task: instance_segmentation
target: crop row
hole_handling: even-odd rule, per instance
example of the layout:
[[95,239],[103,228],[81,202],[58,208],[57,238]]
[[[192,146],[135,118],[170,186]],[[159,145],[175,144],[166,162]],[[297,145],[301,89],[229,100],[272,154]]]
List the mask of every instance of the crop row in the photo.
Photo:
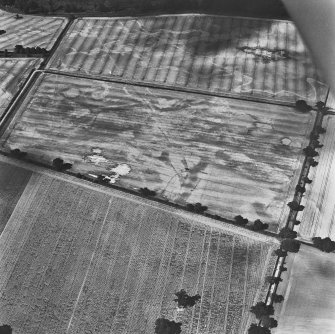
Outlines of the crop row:
[[305,47],[295,27],[292,22],[210,16],[179,15],[166,17],[151,17],[132,19],[127,18],[111,19],[80,19],[75,21],[52,60],[50,67],[57,70],[107,77],[121,77],[129,81],[157,83],[175,87],[186,87],[198,90],[237,95],[241,94],[251,97],[273,99],[286,102],[295,102],[299,97],[316,103],[326,92],[326,87],[319,79]]

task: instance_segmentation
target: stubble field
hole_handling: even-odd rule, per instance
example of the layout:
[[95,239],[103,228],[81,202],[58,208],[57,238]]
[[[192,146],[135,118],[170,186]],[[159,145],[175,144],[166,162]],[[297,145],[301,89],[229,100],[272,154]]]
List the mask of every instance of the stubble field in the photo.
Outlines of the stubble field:
[[320,80],[304,45],[293,23],[288,21],[284,21],[231,17],[187,14],[183,15],[155,16],[139,18],[88,18],[76,20],[52,59],[50,68],[55,70],[114,78],[121,78],[125,80],[150,83],[228,95],[243,96],[250,98],[272,100],[280,102],[294,102],[300,98],[314,103],[323,99],[327,88]]
[[[32,176],[7,225],[0,238],[0,319],[2,323],[10,323],[16,334],[133,333],[153,333],[155,320],[162,317],[182,323],[182,333],[245,333],[252,318],[249,309],[252,304],[264,298],[267,288],[263,278],[273,272],[275,259],[270,253],[278,246],[276,240],[224,224],[219,224],[207,218],[185,213],[111,190],[102,192],[81,185],[70,177],[67,181],[35,172]],[[178,313],[174,293],[183,288],[190,294],[201,294],[201,301],[194,307]]]
[[32,69],[38,65],[40,61],[39,59],[0,59],[0,116],[1,116],[13,97],[19,90],[24,81]]
[[16,14],[10,13],[0,10],[0,25],[1,29],[6,31],[6,33],[0,36],[0,50],[4,51],[6,48],[9,51],[13,51],[16,45],[20,44],[26,47],[38,47],[49,49],[51,48],[65,26],[67,22],[67,18],[55,17],[47,17],[39,16],[23,15],[22,19],[15,19]]
[[259,218],[271,224],[271,229],[276,230],[279,224],[286,219],[288,211],[286,204],[293,196],[303,159],[302,148],[307,145],[315,116],[313,112],[301,114],[288,107],[270,105],[265,109],[263,104],[194,94],[189,94],[125,85],[65,77],[57,75],[42,75],[28,98],[18,112],[1,139],[2,146],[8,149],[19,148],[37,160],[49,163],[58,156],[73,164],[73,172],[101,174],[112,176],[119,172],[118,184],[124,187],[134,189],[146,187],[156,191],[158,196],[180,204],[200,202],[208,206],[210,211],[228,218],[241,214],[251,219]]

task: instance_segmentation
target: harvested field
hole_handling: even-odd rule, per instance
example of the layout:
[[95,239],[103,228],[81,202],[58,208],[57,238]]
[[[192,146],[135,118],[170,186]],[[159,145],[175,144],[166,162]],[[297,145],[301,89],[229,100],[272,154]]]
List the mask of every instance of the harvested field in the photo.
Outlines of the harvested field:
[[32,69],[39,64],[40,60],[38,59],[0,59],[0,117],[15,94],[19,91],[20,87],[23,83]]
[[22,45],[25,47],[36,47],[38,46],[42,48],[51,49],[51,48],[65,26],[67,22],[67,18],[55,17],[47,17],[39,16],[23,15],[22,19],[16,19],[16,14],[10,13],[0,10],[0,25],[1,29],[6,31],[6,33],[0,36],[0,50],[8,49],[8,51],[13,51],[16,45]]
[[323,149],[318,149],[320,156],[315,159],[319,162],[317,168],[312,168],[309,174],[309,178],[313,180],[312,184],[307,186],[307,190],[305,195],[301,201],[305,208],[297,217],[303,222],[299,226],[298,232],[301,238],[309,240],[316,236],[329,237],[335,241],[335,203],[334,199],[335,193],[335,119],[333,115],[324,117],[323,126],[326,130],[325,134],[321,135],[320,140],[324,145]]
[[176,92],[73,78],[57,75],[41,75],[30,96],[22,106],[2,137],[2,146],[6,148],[20,148],[36,159],[50,164],[54,158],[60,157],[73,164],[73,171],[83,173],[104,174],[116,178],[121,186],[133,189],[147,187],[157,192],[159,196],[180,204],[200,202],[208,206],[210,211],[228,218],[241,214],[251,219],[259,218],[271,224],[271,229],[276,230],[279,223],[286,220],[288,209],[286,204],[293,196],[303,159],[302,148],[307,145],[315,117],[314,112],[302,114],[289,107],[271,105],[230,99]]
[[[252,304],[264,298],[267,288],[263,278],[273,272],[275,259],[270,253],[279,245],[277,240],[203,217],[187,213],[116,191],[100,189],[93,190],[82,185],[75,179],[67,177],[67,181],[35,172],[31,178],[0,239],[0,322],[12,324],[15,334],[134,333],[153,333],[155,320],[161,317],[182,322],[182,332],[191,334],[204,333],[245,333],[252,318],[249,309]],[[199,293],[202,300],[194,307],[178,312],[174,293],[182,288],[192,295]]]
[[279,284],[279,289],[278,293],[284,295],[285,301],[281,304],[277,304],[281,308],[281,312],[276,312],[278,320],[278,327],[271,330],[272,334],[319,334],[324,333],[335,334],[335,302],[334,298],[335,292],[334,284],[335,270],[335,259],[334,254],[327,254],[309,246],[302,245],[298,254],[290,255],[292,258],[288,264],[290,267],[288,274],[288,278],[284,277],[284,282]]
[[281,102],[294,102],[299,99],[307,100],[312,103],[324,99],[327,87],[319,79],[306,49],[293,23],[286,21],[190,14],[186,15],[155,16],[139,18],[86,18],[76,20],[52,59],[50,67],[57,70],[113,78],[121,78],[125,80],[171,86],[177,89],[184,88],[227,95],[244,96],[254,99],[263,99]]
[[0,235],[5,227],[7,222],[10,217],[28,182],[32,173],[28,170],[21,168],[5,163],[1,162],[0,165]]

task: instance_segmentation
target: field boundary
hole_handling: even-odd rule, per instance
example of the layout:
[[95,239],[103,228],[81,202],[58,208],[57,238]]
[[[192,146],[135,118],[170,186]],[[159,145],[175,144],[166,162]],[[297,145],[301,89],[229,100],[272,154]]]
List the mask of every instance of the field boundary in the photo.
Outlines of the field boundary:
[[137,203],[141,203],[168,212],[176,212],[181,216],[192,220],[196,223],[206,225],[214,229],[223,229],[246,237],[250,237],[255,239],[278,244],[280,243],[275,233],[267,232],[256,232],[244,227],[238,226],[226,218],[225,221],[219,221],[211,217],[190,212],[177,205],[161,200],[146,198],[141,196],[134,191],[130,191],[126,189],[116,186],[108,187],[91,182],[86,180],[80,179],[67,173],[61,173],[44,167],[38,166],[34,163],[10,158],[4,155],[3,152],[0,152],[0,162],[3,162],[27,169],[40,174],[49,176],[53,178],[69,182],[102,193],[120,198],[125,198],[125,193],[127,199]]
[[204,96],[210,96],[222,98],[228,98],[238,100],[248,101],[258,103],[276,105],[290,107],[292,107],[296,104],[293,102],[286,102],[273,99],[269,99],[258,97],[254,98],[249,95],[245,94],[245,95],[236,93],[236,94],[227,92],[223,93],[212,92],[204,90],[198,89],[194,89],[175,85],[175,86],[170,85],[170,86],[162,84],[152,82],[129,80],[114,76],[109,77],[103,76],[96,76],[92,75],[78,74],[73,72],[69,73],[61,71],[53,70],[48,68],[48,69],[43,70],[44,73],[49,74],[53,74],[76,78],[92,80],[106,82],[124,84],[134,86],[159,89],[169,91],[183,92],[201,95]]

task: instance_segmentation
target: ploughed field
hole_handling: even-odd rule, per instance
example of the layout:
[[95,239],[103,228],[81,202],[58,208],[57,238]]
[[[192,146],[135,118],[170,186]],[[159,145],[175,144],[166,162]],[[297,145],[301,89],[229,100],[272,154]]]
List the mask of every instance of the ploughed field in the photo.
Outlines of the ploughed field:
[[14,51],[15,45],[22,45],[25,47],[38,47],[49,49],[51,48],[67,23],[67,19],[59,17],[49,17],[25,15],[21,15],[22,19],[16,19],[16,14],[5,12],[0,10],[0,24],[1,30],[5,30],[7,32],[0,36],[0,50],[3,51],[6,49],[9,51]]
[[[278,246],[278,242],[270,238],[226,224],[218,223],[208,218],[183,212],[130,195],[89,185],[84,185],[72,178],[64,179],[34,172],[0,238],[0,318],[2,323],[10,323],[16,334],[129,333],[154,333],[155,320],[161,317],[182,323],[182,332],[191,334],[202,333],[245,333],[253,317],[249,311],[252,304],[265,298],[268,286],[264,281],[265,276],[272,274],[276,258],[270,254]],[[200,294],[201,300],[193,307],[178,311],[174,293],[184,288],[190,295]]]
[[18,92],[24,81],[27,77],[31,70],[39,64],[40,60],[36,59],[23,59],[19,58],[15,59],[6,59],[0,58],[0,116],[1,116],[15,94]]
[[335,120],[333,115],[324,117],[323,123],[326,133],[320,137],[320,141],[324,146],[318,150],[320,156],[315,158],[319,163],[317,167],[311,169],[309,177],[313,181],[311,185],[306,185],[306,192],[301,204],[305,206],[304,210],[298,214],[298,219],[302,222],[299,226],[298,233],[301,238],[309,240],[314,237],[330,237],[333,241],[335,238],[335,204],[334,200],[335,192]]
[[143,82],[159,85],[173,86],[176,90],[185,88],[226,95],[243,96],[253,99],[263,99],[280,102],[294,102],[300,98],[314,103],[325,98],[326,87],[319,79],[306,49],[293,23],[286,21],[233,17],[188,14],[186,15],[154,16],[138,18],[89,18],[77,19],[61,43],[50,64],[51,69],[67,72],[123,79],[128,81]]
[[290,107],[267,105],[260,103],[163,90],[74,78],[58,75],[43,74],[2,136],[1,143],[5,149],[19,148],[38,161],[50,164],[57,156],[73,164],[73,172],[109,175],[122,187],[134,189],[145,187],[156,191],[158,196],[180,204],[200,202],[209,207],[209,211],[230,219],[239,214],[253,220],[258,218],[270,224],[270,229],[277,230],[279,224],[285,222],[288,212],[287,202],[292,200],[303,160],[302,150],[308,143],[315,116],[314,112],[302,114]]

